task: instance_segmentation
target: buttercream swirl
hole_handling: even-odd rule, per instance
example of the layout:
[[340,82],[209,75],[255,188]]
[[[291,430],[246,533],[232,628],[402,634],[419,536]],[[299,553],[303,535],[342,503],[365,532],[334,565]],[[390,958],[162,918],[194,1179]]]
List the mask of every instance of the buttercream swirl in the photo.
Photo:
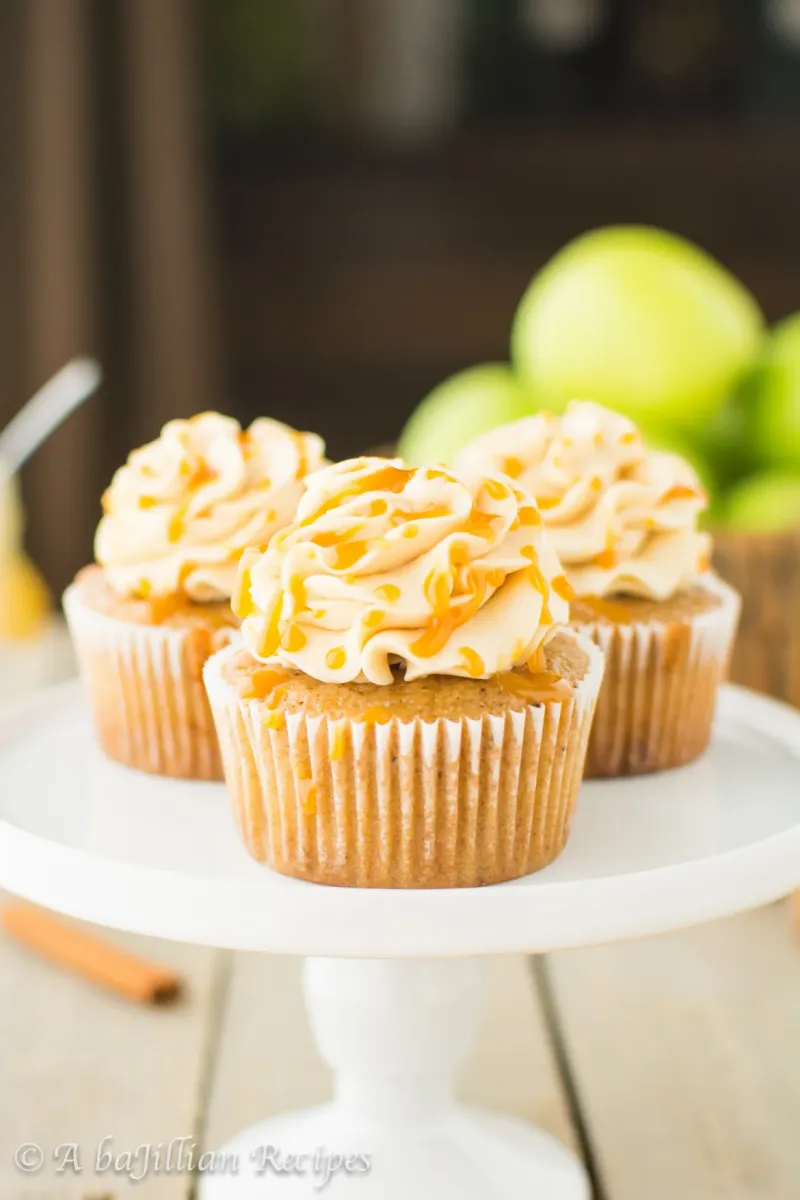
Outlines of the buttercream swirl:
[[458,457],[459,468],[501,471],[515,479],[536,498],[555,549],[576,595],[626,595],[665,600],[690,584],[709,567],[710,538],[697,529],[698,517],[708,501],[694,469],[677,455],[647,450],[636,426],[625,417],[591,402],[572,402],[561,417],[545,412],[497,428],[475,440]]
[[266,544],[272,535],[292,521],[305,486],[305,476],[323,463],[324,443],[314,434],[300,433],[275,420],[260,417],[244,432],[235,419],[215,413],[204,413],[190,419],[167,422],[158,439],[131,453],[126,464],[117,471],[103,499],[105,514],[98,527],[95,543],[96,560],[106,568],[109,583],[119,594],[131,596],[163,596],[181,593],[198,602],[230,599],[239,559],[245,547]]
[[310,479],[294,523],[274,538],[264,553],[248,552],[242,559],[234,602],[248,650],[260,659],[295,667],[323,682],[392,684],[392,664],[402,664],[407,680],[435,674],[482,678],[533,660],[556,626],[568,622],[568,588],[532,497],[510,479],[481,475],[460,478],[443,468],[406,469],[401,461],[364,457],[329,466]]

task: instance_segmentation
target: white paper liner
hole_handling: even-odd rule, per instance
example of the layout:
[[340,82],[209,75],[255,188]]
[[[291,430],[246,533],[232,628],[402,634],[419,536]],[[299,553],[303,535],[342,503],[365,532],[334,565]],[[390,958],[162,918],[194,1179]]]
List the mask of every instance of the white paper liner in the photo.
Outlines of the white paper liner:
[[223,776],[217,737],[202,680],[202,666],[213,648],[204,632],[196,627],[179,628],[129,623],[92,609],[84,602],[75,584],[64,594],[63,605],[88,698],[98,741],[108,756],[125,765],[159,775],[199,780],[221,780]]
[[585,777],[613,777],[659,771],[688,763],[702,753],[710,739],[718,689],[726,675],[741,608],[740,595],[716,577],[703,576],[702,585],[721,599],[720,606],[678,621],[622,624],[581,622],[579,628],[601,646],[606,660],[605,677],[597,705],[586,762]]
[[400,721],[397,717],[382,725],[289,712],[281,729],[266,727],[264,701],[240,699],[236,686],[222,676],[232,650],[223,650],[207,662],[204,675],[219,736],[227,782],[239,831],[251,855],[279,872],[326,884],[374,887],[431,887],[476,886],[516,878],[545,866],[559,854],[566,843],[582,775],[590,727],[603,670],[602,655],[588,639],[576,638],[589,659],[589,669],[570,700],[529,706],[522,710],[474,718]]

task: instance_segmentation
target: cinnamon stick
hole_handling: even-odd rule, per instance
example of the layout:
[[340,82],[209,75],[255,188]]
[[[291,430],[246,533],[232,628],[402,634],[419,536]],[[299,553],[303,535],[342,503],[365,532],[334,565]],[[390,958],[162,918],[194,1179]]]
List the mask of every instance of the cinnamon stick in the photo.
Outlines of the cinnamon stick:
[[103,938],[90,934],[42,909],[25,904],[13,903],[5,906],[0,913],[0,925],[15,940],[56,963],[132,1001],[156,1005],[168,1004],[179,998],[182,991],[181,981],[177,974],[164,966],[152,963],[121,950]]

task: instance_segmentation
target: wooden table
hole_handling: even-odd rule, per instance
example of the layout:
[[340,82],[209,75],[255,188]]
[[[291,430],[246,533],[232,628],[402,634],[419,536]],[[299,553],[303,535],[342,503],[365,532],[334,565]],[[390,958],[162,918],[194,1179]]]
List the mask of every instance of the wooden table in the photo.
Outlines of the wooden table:
[[[554,1133],[584,1157],[600,1200],[795,1200],[800,1192],[800,955],[784,903],[727,921],[643,942],[552,955],[535,960],[499,959],[492,962],[492,985],[477,1049],[462,1080],[464,1098],[531,1120]],[[179,968],[190,985],[187,999],[175,1009],[140,1009],[95,990],[6,941],[0,947],[0,1200],[97,1200],[136,1193],[148,1200],[189,1200],[197,1183],[189,1172],[150,1174],[145,1183],[132,1183],[125,1172],[95,1173],[98,1148],[118,1154],[191,1136],[198,1155],[259,1118],[327,1097],[331,1080],[310,1039],[300,993],[300,960],[221,951],[112,934],[119,943]],[[39,1175],[22,1175],[13,1166],[14,1148],[29,1141],[41,1145],[49,1162]],[[55,1169],[54,1150],[77,1143],[82,1173]]]

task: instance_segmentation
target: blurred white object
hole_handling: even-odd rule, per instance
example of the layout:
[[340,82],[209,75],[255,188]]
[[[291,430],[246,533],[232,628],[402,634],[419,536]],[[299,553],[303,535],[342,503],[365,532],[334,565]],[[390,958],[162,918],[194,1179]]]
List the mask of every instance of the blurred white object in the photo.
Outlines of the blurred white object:
[[15,474],[25,461],[76,408],[95,392],[103,377],[99,365],[90,358],[75,358],[63,367],[31,397],[0,435],[0,702],[16,700],[38,687],[61,680],[75,672],[64,622],[49,615],[50,601],[45,584],[33,565],[25,556],[22,544],[23,516]]
[[454,0],[362,0],[352,8],[351,17],[359,27],[356,32],[357,60],[350,65],[352,98],[350,120],[360,132],[390,145],[414,147],[433,141],[451,129],[458,115],[460,103],[460,4]]
[[800,0],[768,0],[765,12],[766,22],[773,32],[784,41],[788,42],[796,49],[800,44]]
[[33,638],[15,641],[0,638],[0,707],[19,700],[40,688],[61,682],[73,676],[77,670],[68,634],[63,619],[53,616],[40,634]]
[[602,26],[605,16],[603,0],[523,0],[522,15],[525,26],[538,43],[555,52],[566,53],[579,51],[593,41]]
[[66,417],[95,392],[101,382],[102,374],[98,363],[89,358],[75,358],[62,368],[29,399],[0,435],[0,459],[9,475],[14,475],[25,461],[38,447],[63,421]]

